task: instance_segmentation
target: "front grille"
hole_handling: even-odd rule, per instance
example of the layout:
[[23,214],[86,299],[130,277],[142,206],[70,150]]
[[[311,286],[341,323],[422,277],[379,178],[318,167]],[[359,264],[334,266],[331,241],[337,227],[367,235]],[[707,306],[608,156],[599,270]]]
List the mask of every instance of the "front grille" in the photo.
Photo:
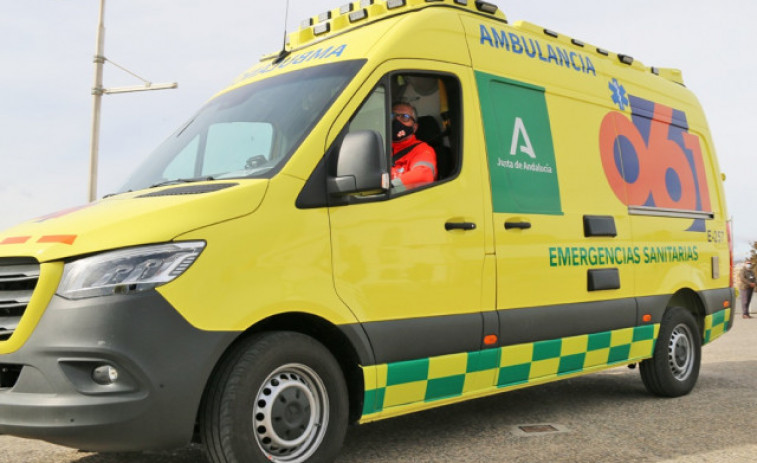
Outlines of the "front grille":
[[0,341],[8,340],[16,329],[25,311],[38,281],[40,272],[38,263],[34,259],[16,258],[5,258],[0,260]]

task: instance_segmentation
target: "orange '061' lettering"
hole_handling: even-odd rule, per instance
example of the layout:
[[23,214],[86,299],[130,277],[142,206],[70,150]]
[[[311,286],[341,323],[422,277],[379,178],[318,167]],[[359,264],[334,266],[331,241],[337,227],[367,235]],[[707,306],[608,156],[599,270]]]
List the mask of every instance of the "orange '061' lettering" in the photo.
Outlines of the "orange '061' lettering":
[[623,113],[614,111],[605,116],[600,127],[600,153],[605,174],[614,193],[625,204],[631,206],[644,206],[692,211],[710,211],[711,207],[700,143],[697,136],[689,132],[685,114],[672,108],[636,97],[629,96],[632,115],[630,119]]

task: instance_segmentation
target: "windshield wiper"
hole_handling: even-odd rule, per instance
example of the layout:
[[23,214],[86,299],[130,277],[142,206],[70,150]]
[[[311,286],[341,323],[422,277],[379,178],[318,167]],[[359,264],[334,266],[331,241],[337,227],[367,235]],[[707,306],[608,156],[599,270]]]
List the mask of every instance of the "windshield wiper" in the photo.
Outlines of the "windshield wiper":
[[202,176],[204,177],[188,178],[182,178],[163,181],[152,185],[148,188],[153,188],[175,184],[184,183],[190,183],[215,180],[215,177],[211,176]]
[[103,196],[102,199],[110,198],[111,197],[122,194],[127,193],[133,192],[134,191],[130,189],[125,191],[119,192],[110,193]]

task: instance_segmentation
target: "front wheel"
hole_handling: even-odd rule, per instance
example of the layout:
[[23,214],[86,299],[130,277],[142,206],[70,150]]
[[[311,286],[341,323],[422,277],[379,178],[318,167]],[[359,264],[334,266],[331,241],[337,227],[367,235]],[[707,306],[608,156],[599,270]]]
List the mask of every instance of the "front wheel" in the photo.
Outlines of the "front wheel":
[[690,312],[680,307],[674,307],[665,312],[652,357],[640,363],[640,371],[643,382],[648,391],[656,395],[667,397],[678,397],[689,393],[696,384],[699,373],[701,358],[701,338],[696,321]]
[[308,463],[333,461],[341,446],[346,431],[348,416],[347,388],[340,366],[328,350],[311,337],[293,332],[275,332],[256,335],[244,341],[232,351],[217,371],[208,388],[200,414],[200,430],[207,456],[214,463],[244,463],[251,462]]

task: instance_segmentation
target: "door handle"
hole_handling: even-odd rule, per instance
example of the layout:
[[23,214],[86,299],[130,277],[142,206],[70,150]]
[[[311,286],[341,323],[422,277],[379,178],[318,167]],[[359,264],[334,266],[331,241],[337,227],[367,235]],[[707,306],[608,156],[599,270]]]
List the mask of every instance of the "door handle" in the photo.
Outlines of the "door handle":
[[476,224],[471,222],[445,222],[445,230],[449,231],[452,230],[473,230],[476,228]]
[[520,222],[505,222],[504,226],[506,230],[513,229],[519,229],[523,230],[532,228],[531,227],[531,223],[529,222],[524,221]]

